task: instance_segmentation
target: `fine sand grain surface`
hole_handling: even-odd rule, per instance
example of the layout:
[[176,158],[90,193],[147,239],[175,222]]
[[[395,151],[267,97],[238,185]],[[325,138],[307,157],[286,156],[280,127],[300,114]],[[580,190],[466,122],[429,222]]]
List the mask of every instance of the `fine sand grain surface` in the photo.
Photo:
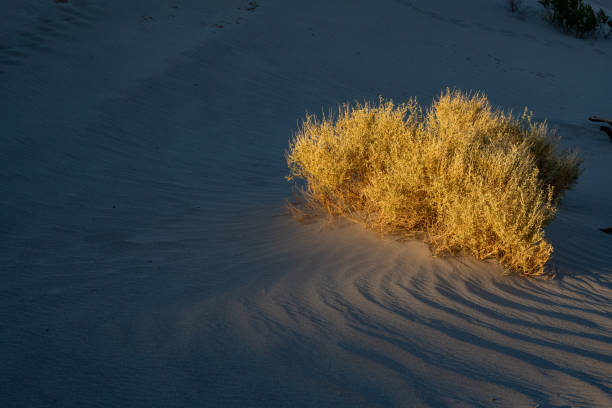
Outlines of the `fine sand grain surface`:
[[[544,22],[534,0],[523,19],[509,13],[503,0],[306,0],[173,0],[70,0],[62,5],[51,0],[0,1],[0,103],[2,140],[0,147],[0,407],[536,407],[611,407],[612,401],[612,238],[598,229],[612,226],[612,143],[587,116],[611,116],[612,40],[580,40],[561,34]],[[385,240],[356,226],[301,225],[286,214],[282,202],[291,195],[283,153],[300,116],[348,101],[390,97],[400,101],[415,96],[426,105],[446,86],[485,91],[494,104],[519,110],[527,104],[539,120],[548,119],[564,138],[563,145],[580,149],[585,164],[577,186],[567,194],[547,234],[555,248],[553,263],[559,278],[549,281],[506,276],[498,265],[460,258],[433,258],[424,243]],[[597,0],[598,4],[612,11],[612,1]]]

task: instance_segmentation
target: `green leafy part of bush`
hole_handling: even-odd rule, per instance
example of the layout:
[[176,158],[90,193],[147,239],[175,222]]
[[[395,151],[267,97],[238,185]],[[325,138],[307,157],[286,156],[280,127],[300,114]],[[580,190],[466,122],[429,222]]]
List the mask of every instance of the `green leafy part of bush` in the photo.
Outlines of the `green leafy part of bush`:
[[596,14],[592,6],[583,2],[583,0],[539,0],[539,3],[543,5],[549,12],[549,19],[555,24],[562,28],[565,33],[574,32],[577,38],[584,38],[588,35],[596,35],[597,32],[607,25],[612,30],[612,24],[606,14],[602,9]]
[[343,104],[336,115],[330,113],[321,118],[308,114],[290,142],[286,157],[289,169],[288,180],[295,181],[300,203],[289,207],[301,215],[324,214],[346,217],[371,229],[403,238],[419,236],[425,239],[435,253],[468,252],[480,259],[495,258],[512,271],[531,276],[543,274],[553,248],[545,239],[543,228],[553,219],[560,196],[577,181],[580,161],[574,152],[558,150],[558,138],[545,123],[533,122],[527,110],[520,116],[491,107],[487,97],[481,93],[471,94],[447,90],[425,112],[414,99],[399,105],[381,98],[377,104]]

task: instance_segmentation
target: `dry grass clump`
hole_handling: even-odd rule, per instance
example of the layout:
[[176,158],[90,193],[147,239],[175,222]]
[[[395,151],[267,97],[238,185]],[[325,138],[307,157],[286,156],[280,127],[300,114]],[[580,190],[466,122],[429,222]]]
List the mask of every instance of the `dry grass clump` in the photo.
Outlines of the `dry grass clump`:
[[290,171],[289,180],[303,180],[298,189],[303,204],[298,209],[312,214],[322,210],[332,216],[343,216],[378,231],[404,237],[423,236],[435,253],[467,251],[479,259],[496,258],[509,269],[530,276],[541,275],[553,249],[544,238],[543,227],[553,219],[560,195],[577,181],[580,161],[574,153],[557,151],[557,138],[545,123],[534,123],[526,112],[519,117],[492,107],[485,95],[446,90],[425,113],[414,100],[398,105],[381,98],[378,104],[343,104],[336,115],[330,114],[319,119],[308,114],[291,141],[286,157]]

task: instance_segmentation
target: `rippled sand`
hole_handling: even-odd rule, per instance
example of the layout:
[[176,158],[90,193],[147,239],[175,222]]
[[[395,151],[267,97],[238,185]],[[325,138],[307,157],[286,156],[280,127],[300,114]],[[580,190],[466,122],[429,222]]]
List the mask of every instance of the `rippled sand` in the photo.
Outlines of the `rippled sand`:
[[[3,139],[0,149],[0,362],[0,407],[161,406],[260,407],[287,406],[612,407],[612,237],[598,230],[612,225],[612,142],[587,119],[588,115],[611,116],[608,83],[612,65],[612,41],[581,41],[562,35],[542,22],[534,10],[523,21],[511,15],[500,1],[257,1],[118,1],[70,0],[67,4],[27,0],[0,4],[5,21],[0,28],[0,97]],[[547,233],[555,248],[553,263],[558,279],[540,280],[506,276],[498,265],[465,258],[433,257],[421,241],[398,243],[352,225],[318,223],[303,225],[287,216],[282,203],[291,196],[283,155],[292,131],[306,110],[318,112],[348,100],[374,99],[380,94],[400,101],[416,95],[425,105],[446,86],[485,90],[494,103],[520,111],[525,104],[560,130],[565,145],[581,149],[585,169],[575,189],[568,193]]]

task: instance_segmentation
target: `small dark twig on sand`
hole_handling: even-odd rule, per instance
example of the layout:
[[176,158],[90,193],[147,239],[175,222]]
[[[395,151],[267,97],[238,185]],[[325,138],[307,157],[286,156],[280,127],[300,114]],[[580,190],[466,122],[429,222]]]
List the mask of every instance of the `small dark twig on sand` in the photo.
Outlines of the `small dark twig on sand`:
[[588,118],[590,121],[597,122],[602,122],[607,123],[612,125],[612,120],[596,116],[592,116]]
[[[588,118],[590,121],[597,122],[601,122],[606,123],[612,125],[612,120],[595,116],[592,116]],[[612,127],[604,126],[600,126],[600,130],[606,133],[612,141]]]
[[605,126],[600,126],[600,130],[605,132],[605,134],[606,132],[612,141],[612,128]]

